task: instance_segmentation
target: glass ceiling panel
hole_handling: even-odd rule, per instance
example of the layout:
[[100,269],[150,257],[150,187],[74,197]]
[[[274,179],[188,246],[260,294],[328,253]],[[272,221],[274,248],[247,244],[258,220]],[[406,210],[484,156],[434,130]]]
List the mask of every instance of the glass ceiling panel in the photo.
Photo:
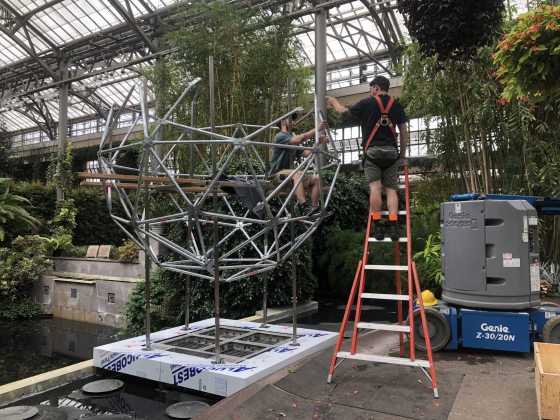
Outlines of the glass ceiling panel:
[[[50,52],[53,46],[59,47],[109,28],[126,23],[124,19],[108,0],[12,0],[2,0],[19,16],[25,15],[29,39],[21,27],[14,35],[17,42],[0,31],[0,68],[30,57],[26,50],[33,50],[40,56],[44,53]],[[391,67],[386,42],[369,11],[362,1],[357,0],[329,9],[327,15],[327,61],[330,65],[328,75],[328,88],[342,87],[360,83],[360,76],[386,72],[383,68]],[[129,70],[118,71],[111,77],[101,75],[74,82],[71,88],[83,94],[87,94],[86,85],[94,89],[99,97],[109,104],[122,102],[134,81]],[[310,13],[295,19],[293,23],[305,57],[306,65],[313,67],[315,63],[314,14]],[[0,100],[0,118],[6,121],[10,132],[35,127],[35,122],[13,110],[13,105]],[[152,11],[178,3],[191,4],[186,0],[128,0],[132,14],[137,18]],[[83,117],[94,112],[92,106],[80,101],[78,97],[70,96],[69,118]],[[406,40],[408,36],[401,14],[393,7],[388,13],[388,17],[380,15],[383,22],[387,19],[398,27],[394,29],[397,37],[403,36]],[[53,89],[41,91],[40,96],[49,101],[49,109],[53,117],[58,116],[58,93]],[[528,0],[511,0],[510,3],[518,6],[516,13],[525,12]],[[128,12],[127,1],[117,0],[122,8]],[[394,6],[395,0],[380,2],[386,6]],[[114,59],[115,64],[126,59],[124,54]],[[379,63],[370,62],[370,56],[376,56]],[[146,62],[133,67],[144,67],[151,64]],[[366,71],[358,65],[366,61]],[[378,4],[374,7],[378,10],[382,7]],[[304,4],[310,6],[311,0]],[[94,68],[100,68],[101,63]]]
[[0,40],[2,47],[0,50],[0,65],[2,66],[7,65],[20,59],[27,57],[27,54],[9,38],[2,34],[1,35]]

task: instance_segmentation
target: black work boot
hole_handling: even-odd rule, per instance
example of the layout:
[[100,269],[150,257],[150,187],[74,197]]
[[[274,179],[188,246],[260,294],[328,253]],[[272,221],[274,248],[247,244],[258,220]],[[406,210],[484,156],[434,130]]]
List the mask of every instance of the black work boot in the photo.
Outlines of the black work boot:
[[311,212],[314,209],[306,202],[302,203],[298,203],[297,208],[298,212],[300,216],[308,216]]
[[389,221],[388,232],[389,236],[392,241],[398,241],[399,239],[399,235],[398,222],[396,221]]
[[380,220],[374,220],[374,227],[373,236],[376,240],[380,241],[384,239],[385,235],[384,232],[384,228]]
[[320,204],[318,205],[313,207],[310,212],[309,215],[310,216],[318,216],[321,212],[321,208]]

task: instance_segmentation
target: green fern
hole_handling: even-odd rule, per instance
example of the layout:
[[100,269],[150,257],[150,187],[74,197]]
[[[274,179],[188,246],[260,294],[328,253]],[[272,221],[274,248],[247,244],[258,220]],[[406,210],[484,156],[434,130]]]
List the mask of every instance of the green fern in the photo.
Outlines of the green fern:
[[0,196],[0,242],[4,240],[7,224],[23,223],[31,227],[36,227],[39,225],[39,221],[28,212],[24,207],[30,205],[30,202],[24,197],[11,193],[9,185],[9,178],[0,178],[0,187],[4,187],[4,191]]

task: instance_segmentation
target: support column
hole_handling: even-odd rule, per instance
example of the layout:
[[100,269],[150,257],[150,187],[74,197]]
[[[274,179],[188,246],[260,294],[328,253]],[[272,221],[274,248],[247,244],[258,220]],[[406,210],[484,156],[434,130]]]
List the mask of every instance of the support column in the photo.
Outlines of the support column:
[[[68,83],[64,82],[68,77],[67,78],[68,62],[65,60],[61,60],[60,65],[59,78],[63,83],[60,84],[59,91],[59,102],[58,145],[58,156],[64,156],[68,141],[68,95],[69,87]],[[64,192],[63,187],[66,182],[65,174],[62,170],[61,163],[60,160],[57,165],[57,170],[60,175],[57,183],[56,198],[59,204],[64,198]]]
[[[163,58],[160,56],[156,58],[154,68],[155,72],[156,84],[154,91],[154,98],[155,102],[154,107],[154,113],[157,118],[163,117],[163,102],[162,97],[163,93],[163,86],[161,86],[163,78],[161,72],[164,72],[164,67]],[[162,160],[164,156],[163,149],[163,145],[157,144],[154,149],[156,155]],[[164,141],[164,130],[159,130],[156,134],[154,140],[157,141]],[[153,40],[153,44],[159,52],[159,41],[157,38]],[[163,171],[162,167],[157,169],[162,171]]]
[[319,108],[325,116],[327,115],[326,98],[327,64],[326,55],[327,57],[326,30],[326,20],[327,10],[322,8],[315,13],[315,90],[317,94],[318,102],[317,104]]
[[[219,264],[219,245],[218,218],[213,216],[213,237],[214,259],[213,263],[214,275],[214,293],[215,315],[215,363],[222,363],[220,352],[220,287]],[[216,128],[215,111],[215,92],[214,69],[214,57],[210,55],[209,60],[210,110],[210,119],[211,131],[215,132]],[[218,172],[217,165],[217,148],[215,143],[211,144],[212,168],[212,174],[214,178]],[[215,185],[212,192],[213,212],[217,213],[218,202],[217,193],[217,185]]]

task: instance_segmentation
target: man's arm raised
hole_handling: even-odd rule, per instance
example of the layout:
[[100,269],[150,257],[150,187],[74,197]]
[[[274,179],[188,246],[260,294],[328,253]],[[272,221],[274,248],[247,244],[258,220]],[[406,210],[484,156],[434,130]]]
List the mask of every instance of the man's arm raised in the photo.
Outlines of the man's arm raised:
[[347,107],[346,107],[339,103],[339,101],[335,98],[331,96],[326,97],[328,105],[332,108],[338,113],[342,115],[349,115],[350,113]]
[[[290,144],[301,144],[304,140],[311,139],[315,137],[315,130],[314,128],[310,130],[301,134],[293,136],[289,143]],[[324,121],[320,123],[319,127],[319,131],[323,130],[327,127],[327,123],[328,122]]]

